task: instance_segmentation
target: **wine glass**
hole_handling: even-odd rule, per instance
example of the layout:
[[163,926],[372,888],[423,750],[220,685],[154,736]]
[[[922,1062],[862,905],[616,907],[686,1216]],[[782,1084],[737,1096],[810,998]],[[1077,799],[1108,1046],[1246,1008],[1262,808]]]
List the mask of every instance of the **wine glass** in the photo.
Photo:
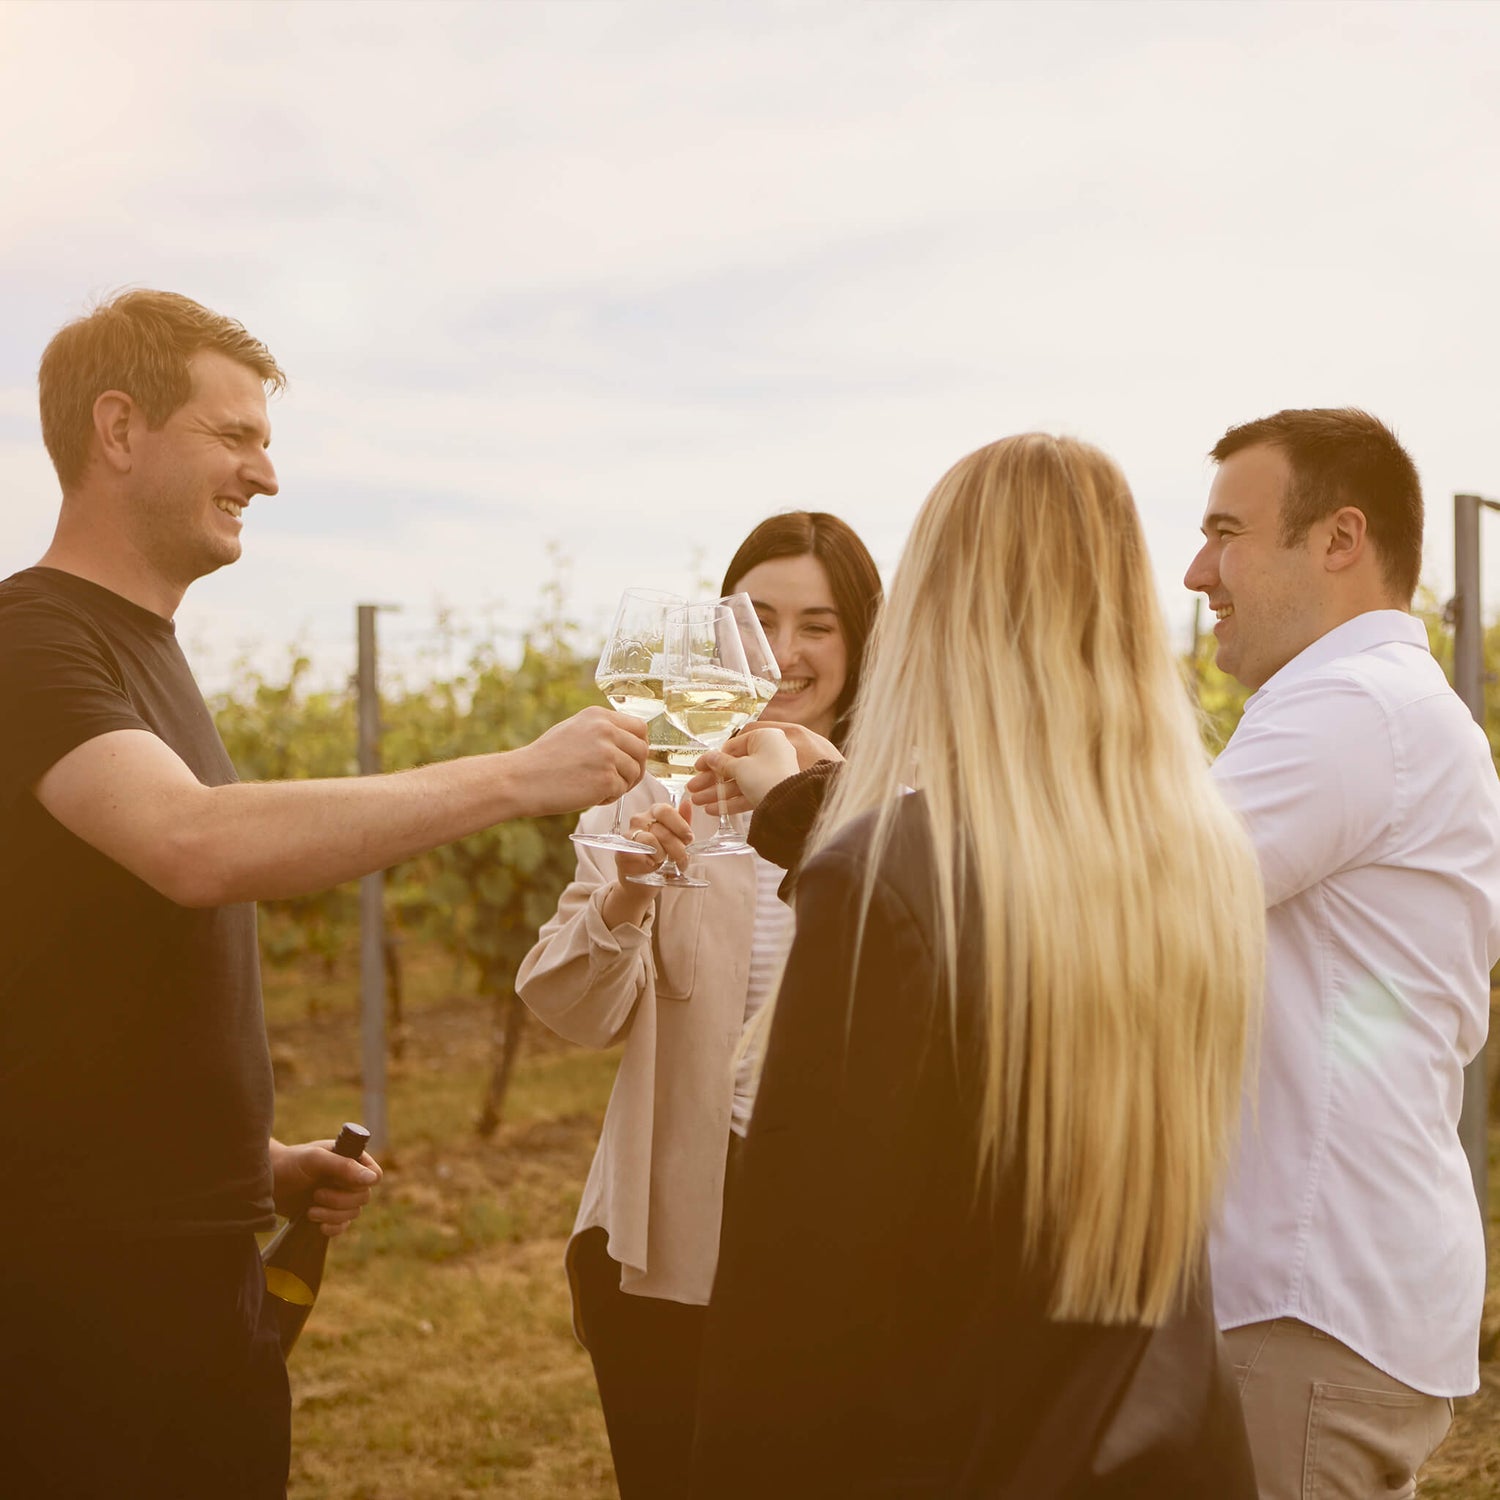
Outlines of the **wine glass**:
[[[689,779],[695,774],[695,763],[707,747],[682,731],[662,712],[648,723],[649,743],[646,770],[666,789],[675,805]],[[631,882],[655,887],[678,888],[704,888],[708,883],[681,871],[673,860],[667,859],[655,871],[625,877]],[[643,852],[637,843],[636,852]]]
[[[775,696],[780,684],[781,672],[749,594],[741,592],[720,598],[718,603],[732,612],[755,693],[756,704],[748,722],[757,719]],[[718,826],[712,837],[690,847],[695,854],[707,856],[754,852],[744,838],[733,826],[725,809],[721,781]]]
[[[667,716],[677,727],[711,749],[719,749],[734,732],[757,717],[764,705],[748,657],[734,606],[717,602],[676,609],[668,615],[663,680]],[[694,853],[749,851],[743,840],[736,841],[731,826],[726,840],[716,833],[712,839],[689,846]],[[721,824],[727,824],[721,809]]]
[[[628,588],[622,595],[596,669],[595,682],[613,707],[648,724],[663,712],[662,661],[665,621],[669,611],[683,603],[680,596],[653,590]],[[640,854],[642,845],[626,836],[621,828],[623,797],[616,803],[611,829],[605,833],[572,833],[572,841],[595,848]]]
[[750,595],[746,591],[722,597],[718,602],[732,610],[741,635],[747,663],[763,710],[779,690],[781,672]]

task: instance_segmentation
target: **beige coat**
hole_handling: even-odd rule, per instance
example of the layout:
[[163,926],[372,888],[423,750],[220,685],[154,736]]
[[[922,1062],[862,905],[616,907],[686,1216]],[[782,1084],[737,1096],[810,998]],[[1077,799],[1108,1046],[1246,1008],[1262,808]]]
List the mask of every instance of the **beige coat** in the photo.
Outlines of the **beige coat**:
[[[696,872],[709,882],[707,889],[663,890],[642,924],[607,928],[599,908],[614,878],[614,855],[577,844],[577,872],[520,968],[516,988],[526,1005],[555,1033],[584,1046],[604,1048],[625,1037],[624,1050],[573,1232],[602,1225],[625,1292],[706,1306],[717,1262],[733,1083],[733,1060],[743,1026],[755,905],[755,858],[741,854],[699,862]],[[668,795],[649,778],[627,795],[623,820]],[[612,806],[584,812],[579,828],[597,832],[609,828]],[[716,820],[694,809],[695,835],[706,837]]]

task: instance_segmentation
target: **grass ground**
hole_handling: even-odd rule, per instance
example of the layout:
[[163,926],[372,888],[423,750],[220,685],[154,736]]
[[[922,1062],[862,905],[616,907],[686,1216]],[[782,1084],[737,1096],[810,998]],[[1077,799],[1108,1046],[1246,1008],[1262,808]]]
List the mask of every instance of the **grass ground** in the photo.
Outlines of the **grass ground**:
[[[409,961],[405,1056],[390,1069],[389,1108],[393,1146],[383,1189],[354,1230],[332,1245],[322,1294],[291,1361],[295,1421],[291,1500],[607,1500],[616,1493],[589,1361],[573,1340],[562,1258],[618,1057],[572,1049],[531,1024],[500,1131],[484,1142],[472,1130],[487,1073],[490,1017],[473,999],[450,996],[451,967],[419,956]],[[358,1037],[350,982],[326,986],[318,1017],[308,1018],[308,981],[283,974],[267,978],[267,1015],[278,1075],[278,1135],[293,1140],[332,1135],[342,1120],[359,1118]],[[1500,1362],[1490,1362],[1479,1394],[1460,1403],[1453,1430],[1424,1473],[1422,1493],[1431,1500],[1500,1500]],[[1500,1135],[1491,1132],[1491,1316],[1500,1320]]]

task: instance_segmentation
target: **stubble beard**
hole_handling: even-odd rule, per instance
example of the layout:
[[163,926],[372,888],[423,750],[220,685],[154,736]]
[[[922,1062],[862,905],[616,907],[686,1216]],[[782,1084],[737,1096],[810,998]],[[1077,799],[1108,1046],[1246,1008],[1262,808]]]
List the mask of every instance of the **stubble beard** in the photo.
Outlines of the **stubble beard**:
[[[239,537],[213,532],[213,519],[203,520],[200,504],[190,504],[168,498],[146,508],[140,531],[140,546],[143,554],[164,579],[183,591],[195,581],[238,560],[243,550]],[[214,517],[220,514],[210,499],[207,504]]]

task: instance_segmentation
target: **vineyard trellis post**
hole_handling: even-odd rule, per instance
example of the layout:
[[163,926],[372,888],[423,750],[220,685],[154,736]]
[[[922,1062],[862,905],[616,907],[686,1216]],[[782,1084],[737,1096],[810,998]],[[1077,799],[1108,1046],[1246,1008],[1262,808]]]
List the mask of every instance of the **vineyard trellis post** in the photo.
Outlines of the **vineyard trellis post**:
[[[1482,509],[1500,510],[1500,504],[1471,493],[1454,495],[1455,592],[1449,611],[1454,628],[1454,687],[1482,729],[1486,728],[1482,603],[1480,579],[1480,517]],[[1465,1071],[1459,1132],[1469,1163],[1482,1217],[1487,1224],[1487,1147],[1488,1101],[1486,1049],[1482,1048]]]
[[[360,973],[362,1105],[364,1126],[370,1131],[370,1149],[388,1155],[389,1141],[386,1087],[386,972],[383,870],[364,876],[360,883]],[[381,731],[377,671],[376,618],[378,611],[395,607],[361,603],[356,609],[358,654],[356,679],[359,771],[363,775],[378,774],[381,769],[380,739]]]

